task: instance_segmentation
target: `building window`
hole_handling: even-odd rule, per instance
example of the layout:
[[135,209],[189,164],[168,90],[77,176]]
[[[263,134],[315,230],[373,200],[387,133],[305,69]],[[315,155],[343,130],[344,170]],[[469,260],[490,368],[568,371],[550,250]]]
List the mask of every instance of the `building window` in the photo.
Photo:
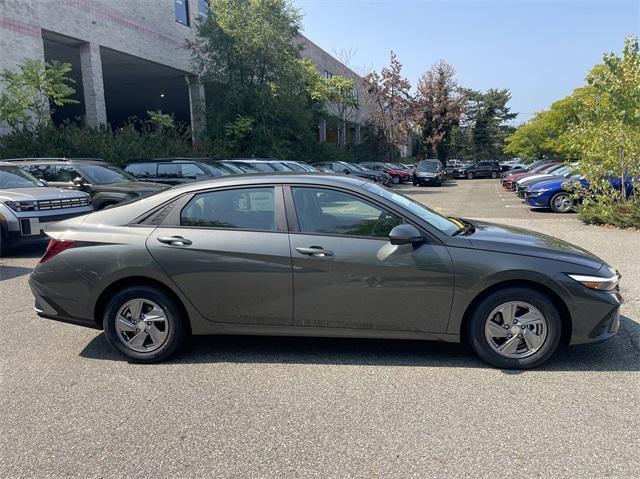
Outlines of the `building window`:
[[209,11],[209,0],[198,0],[198,14],[201,19],[204,20],[208,17]]
[[175,0],[175,14],[176,22],[180,23],[184,25],[188,26],[190,25],[189,18],[189,13],[188,0]]

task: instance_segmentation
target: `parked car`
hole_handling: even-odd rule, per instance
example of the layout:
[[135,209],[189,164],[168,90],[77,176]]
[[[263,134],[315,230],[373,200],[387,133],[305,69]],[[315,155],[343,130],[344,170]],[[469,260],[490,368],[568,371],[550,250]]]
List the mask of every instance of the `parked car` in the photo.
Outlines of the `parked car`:
[[473,164],[458,170],[457,177],[470,179],[479,178],[499,178],[501,170],[497,161],[478,161]]
[[502,172],[500,176],[502,182],[504,178],[513,174],[516,174],[527,171],[531,171],[548,163],[551,163],[551,161],[546,159],[541,159],[543,160],[538,160],[534,162],[523,167],[518,167]]
[[553,178],[560,177],[569,178],[573,173],[574,168],[572,165],[562,164],[558,164],[557,166],[544,173],[539,173],[531,175],[526,175],[516,181],[516,193],[518,197],[525,198],[527,189],[538,182]]
[[35,158],[31,159],[15,159],[5,160],[17,165],[37,178],[46,181],[50,186],[87,192],[90,196],[94,209],[99,210],[123,202],[151,195],[168,187],[165,185],[156,183],[140,182],[133,176],[118,167],[101,160],[92,159],[60,158]]
[[12,247],[21,244],[43,241],[46,237],[43,233],[43,228],[50,223],[89,213],[93,210],[89,197],[86,193],[51,187],[47,186],[45,182],[36,178],[17,166],[7,162],[0,162],[0,256],[4,256]]
[[231,160],[219,160],[214,162],[215,164],[219,164],[224,167],[236,170],[236,174],[245,174],[258,173],[263,172],[255,166],[250,163]]
[[228,161],[236,166],[249,165],[260,172],[270,173],[275,172],[291,172],[293,170],[280,161],[264,158],[236,158],[228,160]]
[[546,362],[561,343],[582,344],[613,338],[619,327],[619,274],[601,259],[569,243],[531,231],[440,215],[414,200],[351,175],[266,175],[222,177],[178,186],[141,201],[48,226],[45,231],[52,238],[47,251],[31,275],[30,282],[39,316],[104,330],[109,344],[132,361],[151,362],[170,357],[183,343],[188,334],[247,334],[400,338],[454,341],[467,340],[479,357],[498,368],[531,368]]
[[294,161],[279,161],[277,162],[283,164],[287,167],[292,171],[301,172],[319,172],[316,168],[304,162]]
[[526,162],[522,159],[518,158],[514,158],[514,159],[501,162],[499,164],[502,172],[515,170],[522,169],[526,167]]
[[538,174],[548,172],[548,171],[558,167],[562,163],[551,163],[545,162],[537,167],[530,170],[525,169],[517,171],[516,172],[504,177],[502,180],[502,186],[508,190],[515,191],[516,187],[516,183],[519,179]]
[[548,208],[557,213],[566,213],[571,211],[575,205],[575,200],[573,197],[573,185],[579,183],[586,187],[588,182],[580,175],[573,175],[568,178],[562,177],[552,178],[537,182],[528,189],[525,196],[525,203],[530,206],[541,208]]
[[[589,183],[582,175],[576,174],[568,177],[558,177],[538,182],[531,186],[526,193],[525,202],[529,206],[541,208],[548,208],[557,213],[566,213],[572,211],[574,207],[580,200],[575,198],[576,189],[579,185],[588,189]],[[640,180],[629,177],[625,177],[625,193],[627,197],[631,195]],[[607,179],[614,190],[622,190],[622,180],[618,177],[614,177]]]
[[311,164],[317,169],[324,172],[329,172],[355,176],[386,185],[390,183],[390,177],[384,173],[367,170],[357,166],[356,164],[346,162],[338,161],[336,162],[324,162]]
[[388,163],[378,162],[364,162],[359,165],[365,167],[370,170],[385,173],[390,176],[391,183],[396,184],[403,182],[407,182],[411,180],[411,174],[408,170]]
[[426,184],[432,184],[436,186],[441,186],[446,180],[446,173],[440,161],[436,159],[437,160],[422,160],[417,163],[412,179],[412,184],[415,186],[422,186]]
[[181,184],[213,177],[230,175],[234,174],[231,169],[227,168],[224,165],[212,163],[210,159],[204,158],[156,158],[154,159],[142,159],[130,160],[123,165],[123,169],[140,181],[145,181],[165,184],[173,186]]

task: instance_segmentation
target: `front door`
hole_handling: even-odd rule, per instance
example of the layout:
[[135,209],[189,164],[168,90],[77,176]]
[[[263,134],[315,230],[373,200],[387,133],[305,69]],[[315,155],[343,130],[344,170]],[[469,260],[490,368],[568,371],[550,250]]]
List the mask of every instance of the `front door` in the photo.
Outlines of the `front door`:
[[446,247],[436,244],[392,246],[387,238],[391,229],[405,220],[351,192],[321,187],[291,186],[290,200],[295,206],[295,230],[291,235],[294,287],[294,322],[297,326],[431,332],[446,332],[454,289],[452,263]]
[[147,240],[147,248],[165,272],[204,317],[214,322],[259,325],[292,325],[292,279],[289,241],[283,214],[283,201],[280,187],[267,186],[226,189],[197,193],[177,214],[172,213],[163,224],[154,231]]

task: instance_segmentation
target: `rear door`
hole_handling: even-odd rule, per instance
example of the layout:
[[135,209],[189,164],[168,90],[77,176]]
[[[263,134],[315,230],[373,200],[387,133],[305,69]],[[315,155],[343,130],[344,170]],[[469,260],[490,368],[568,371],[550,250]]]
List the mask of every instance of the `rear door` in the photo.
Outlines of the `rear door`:
[[444,332],[448,323],[453,291],[453,276],[452,263],[447,249],[435,240],[415,247],[411,245],[392,246],[387,237],[394,226],[408,222],[399,215],[353,192],[334,188],[291,185],[286,191],[288,219],[290,223],[294,286],[294,325],[305,327],[316,327],[429,332]]
[[175,208],[160,227],[156,228],[147,241],[149,251],[169,277],[205,318],[215,322],[239,324],[288,326],[292,324],[292,271],[289,240],[284,213],[282,190],[281,186],[269,185],[256,187],[238,187],[200,192],[182,200],[184,204]]

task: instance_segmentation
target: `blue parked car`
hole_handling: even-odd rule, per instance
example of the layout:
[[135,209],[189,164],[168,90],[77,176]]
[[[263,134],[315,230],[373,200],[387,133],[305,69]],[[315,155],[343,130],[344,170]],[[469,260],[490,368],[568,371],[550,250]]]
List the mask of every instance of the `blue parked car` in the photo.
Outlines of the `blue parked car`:
[[[571,211],[576,201],[572,196],[571,188],[569,185],[579,183],[585,188],[590,185],[585,178],[579,175],[575,175],[568,178],[562,177],[545,180],[539,182],[529,187],[525,199],[525,204],[535,207],[544,208],[548,208],[557,213],[566,213]],[[638,183],[638,179],[629,178],[625,178],[625,189],[627,198],[632,194],[634,185]],[[614,189],[620,190],[622,182],[618,176],[609,180]],[[568,185],[568,189],[562,187],[566,184]]]

